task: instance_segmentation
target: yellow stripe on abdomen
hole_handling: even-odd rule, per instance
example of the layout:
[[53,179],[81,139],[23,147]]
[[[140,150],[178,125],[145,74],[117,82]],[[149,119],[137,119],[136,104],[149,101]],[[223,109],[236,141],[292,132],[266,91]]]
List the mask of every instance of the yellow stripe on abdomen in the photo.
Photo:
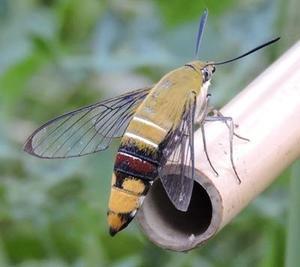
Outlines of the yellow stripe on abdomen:
[[152,146],[157,148],[157,147],[164,139],[167,134],[167,130],[158,125],[151,121],[145,118],[134,116],[128,127],[126,131],[125,136],[133,137],[133,136],[137,139],[146,143]]
[[109,200],[108,221],[110,233],[112,236],[127,226],[134,217],[137,211],[141,205],[148,190],[150,185],[150,182],[142,180],[142,179],[124,175],[124,174],[118,172],[115,174],[113,174],[111,192]]
[[113,211],[116,213],[129,213],[139,208],[139,195],[132,192],[126,191],[124,189],[116,188],[114,185],[111,189],[111,193],[109,203],[109,210]]

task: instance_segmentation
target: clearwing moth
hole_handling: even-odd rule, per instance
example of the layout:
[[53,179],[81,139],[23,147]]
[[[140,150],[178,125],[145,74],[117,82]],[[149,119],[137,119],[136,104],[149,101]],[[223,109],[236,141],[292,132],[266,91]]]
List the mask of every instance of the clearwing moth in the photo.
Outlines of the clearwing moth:
[[[209,115],[210,110],[208,104],[209,93],[208,88],[216,66],[234,61],[243,57],[275,42],[280,38],[275,38],[238,57],[221,62],[208,62],[197,60],[189,63],[166,74],[153,86],[137,90],[72,111],[49,121],[33,132],[26,142],[24,147],[25,151],[35,156],[48,159],[76,157],[104,150],[117,138],[121,138],[120,146],[117,153],[112,178],[111,191],[108,208],[108,222],[111,236],[115,234],[126,227],[135,216],[154,180],[159,178],[169,198],[176,208],[181,211],[187,211],[192,193],[194,181],[194,125],[198,124],[204,132],[203,126],[206,121],[213,120],[225,121],[231,129],[231,140],[234,134],[232,128],[232,120],[228,121],[218,112],[213,116]],[[207,18],[207,9],[200,19],[196,43],[196,57],[198,54],[200,45]],[[179,175],[171,179],[166,168],[167,164],[175,164]],[[232,141],[231,146],[231,162],[233,170],[239,182],[241,182],[234,165],[232,157]],[[204,146],[208,161],[215,172],[207,154],[204,136]]]

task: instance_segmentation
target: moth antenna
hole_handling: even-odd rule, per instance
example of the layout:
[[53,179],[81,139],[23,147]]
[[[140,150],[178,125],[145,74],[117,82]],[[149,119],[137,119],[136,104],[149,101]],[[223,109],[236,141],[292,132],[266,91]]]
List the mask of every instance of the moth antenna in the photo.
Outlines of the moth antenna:
[[201,43],[201,39],[202,41],[203,34],[207,19],[208,14],[208,10],[206,8],[200,19],[198,32],[197,34],[196,45],[195,54],[196,58],[198,58],[199,50]]
[[280,37],[276,37],[278,38],[275,38],[258,46],[243,54],[235,58],[228,60],[220,62],[213,63],[213,65],[220,65],[232,62],[242,58],[259,50],[276,42],[280,39]]

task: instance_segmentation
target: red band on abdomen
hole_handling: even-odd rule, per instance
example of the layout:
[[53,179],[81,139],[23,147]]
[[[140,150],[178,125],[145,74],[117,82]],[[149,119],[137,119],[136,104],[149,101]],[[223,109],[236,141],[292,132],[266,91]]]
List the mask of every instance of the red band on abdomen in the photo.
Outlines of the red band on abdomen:
[[116,170],[125,172],[126,173],[138,176],[138,177],[145,176],[146,179],[153,179],[157,177],[157,166],[145,160],[143,160],[137,157],[127,154],[123,152],[118,152],[116,157],[115,168]]

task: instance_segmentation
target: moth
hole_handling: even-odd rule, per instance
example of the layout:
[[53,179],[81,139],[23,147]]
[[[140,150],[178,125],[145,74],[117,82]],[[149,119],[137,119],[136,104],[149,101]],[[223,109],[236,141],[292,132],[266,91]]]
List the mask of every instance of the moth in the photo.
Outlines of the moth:
[[[280,38],[276,38],[259,46],[236,58],[221,62],[209,62],[197,60],[189,63],[166,74],[155,85],[127,93],[120,96],[93,104],[62,115],[49,121],[33,132],[24,145],[24,150],[35,156],[48,159],[77,157],[104,150],[116,139],[121,138],[120,145],[116,157],[112,178],[112,182],[107,215],[109,227],[109,231],[112,236],[126,227],[135,216],[152,184],[155,179],[160,179],[169,198],[176,208],[181,211],[187,211],[192,193],[194,181],[194,134],[195,124],[199,125],[204,132],[203,126],[207,120],[223,120],[232,128],[232,119],[218,114],[210,117],[208,101],[210,95],[208,91],[209,85],[216,66],[234,61],[275,42]],[[198,52],[207,18],[207,9],[200,18],[196,47],[196,56]],[[169,178],[167,164],[174,164],[179,174],[177,178]],[[238,181],[240,181],[232,160],[232,141],[231,143],[231,162]],[[214,170],[207,153],[205,149],[208,161]],[[231,130],[231,137],[235,133]],[[205,138],[203,138],[205,148]]]

